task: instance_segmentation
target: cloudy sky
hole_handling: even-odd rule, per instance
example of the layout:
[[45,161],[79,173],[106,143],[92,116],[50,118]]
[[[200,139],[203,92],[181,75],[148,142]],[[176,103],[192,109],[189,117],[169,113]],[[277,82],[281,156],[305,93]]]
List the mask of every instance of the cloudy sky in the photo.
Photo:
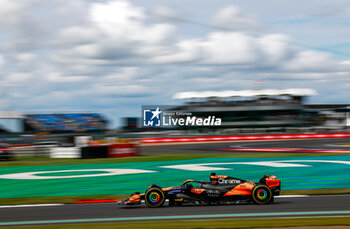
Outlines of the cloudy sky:
[[120,125],[119,118],[127,116],[140,116],[141,104],[178,104],[183,102],[171,99],[175,92],[209,90],[240,90],[262,88],[313,88],[320,94],[309,99],[309,103],[349,103],[350,87],[350,2],[346,0],[293,0],[215,0],[128,0],[76,0],[72,1],[52,0],[0,0],[0,110],[9,109],[24,112],[57,111],[95,111],[103,113],[113,122],[113,126]]

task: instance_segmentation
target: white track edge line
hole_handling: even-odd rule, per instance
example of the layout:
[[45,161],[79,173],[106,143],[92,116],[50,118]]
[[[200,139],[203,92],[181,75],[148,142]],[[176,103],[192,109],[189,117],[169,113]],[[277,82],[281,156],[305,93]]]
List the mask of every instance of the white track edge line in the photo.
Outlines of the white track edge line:
[[275,198],[294,198],[305,197],[309,197],[312,195],[282,195],[280,196],[275,196]]
[[62,203],[57,203],[53,204],[35,204],[19,205],[0,205],[0,208],[14,208],[29,207],[42,207],[57,206],[65,205]]

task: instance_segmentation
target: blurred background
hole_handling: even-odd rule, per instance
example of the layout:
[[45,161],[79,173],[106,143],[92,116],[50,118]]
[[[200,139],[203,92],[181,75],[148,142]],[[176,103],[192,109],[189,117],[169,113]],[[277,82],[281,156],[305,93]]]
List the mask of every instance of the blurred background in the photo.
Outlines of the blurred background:
[[[178,134],[214,133],[219,134],[299,131],[339,131],[349,126],[348,101],[350,62],[349,32],[346,28],[349,12],[346,1],[337,0],[336,4],[321,0],[316,4],[304,4],[300,1],[270,1],[268,6],[260,1],[218,1],[214,3],[207,1],[178,1],[174,2],[154,1],[98,1],[80,0],[69,3],[54,0],[50,1],[32,0],[14,3],[8,0],[1,0],[0,49],[0,128],[3,135],[2,141],[29,139],[37,138],[37,134],[79,135],[83,132],[100,135],[132,131],[146,131],[140,127],[141,105],[149,104],[172,105],[179,109],[193,112],[199,116],[211,111],[223,119],[223,126],[219,128],[188,130],[179,130]],[[200,6],[200,10],[193,10]]]

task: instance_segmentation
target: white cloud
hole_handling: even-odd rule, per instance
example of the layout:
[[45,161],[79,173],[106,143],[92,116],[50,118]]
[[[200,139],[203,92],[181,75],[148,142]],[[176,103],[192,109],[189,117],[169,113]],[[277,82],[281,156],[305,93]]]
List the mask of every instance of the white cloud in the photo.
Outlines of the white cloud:
[[349,15],[350,11],[350,8],[334,8],[332,9],[331,9],[324,11],[314,13],[310,16],[315,17],[331,17],[336,16]]
[[75,25],[62,29],[59,33],[59,37],[53,43],[61,47],[63,44],[63,50],[58,51],[58,55],[52,58],[56,60],[63,60],[74,57],[82,59],[86,58],[88,59],[111,60],[125,59],[127,57],[148,57],[164,50],[163,44],[168,43],[171,39],[170,35],[173,33],[174,25],[164,23],[150,24],[145,23],[146,16],[140,7],[136,7],[125,1],[108,1],[104,3],[92,3],[89,9],[88,18],[89,23],[83,26]]
[[164,64],[169,63],[174,63],[189,62],[193,61],[198,60],[201,55],[200,41],[201,40],[186,40],[182,41],[179,41],[174,47],[170,48],[168,48],[165,52],[161,52],[157,55],[151,58],[151,61],[154,63]]
[[262,29],[263,25],[253,16],[248,15],[244,15],[241,13],[239,8],[235,6],[230,6],[222,9],[215,15],[213,21],[213,25],[223,29],[242,31],[247,30],[255,30]]
[[99,34],[98,31],[93,29],[89,27],[85,27],[73,25],[73,26],[68,27],[64,28],[60,31],[59,32],[59,39],[54,41],[53,45],[76,45],[93,42],[99,38]]
[[5,81],[9,83],[20,83],[28,80],[32,78],[33,77],[30,73],[16,72],[14,73],[8,74],[6,77]]
[[288,36],[281,34],[267,34],[269,35],[265,35],[258,39],[258,41],[260,45],[265,58],[264,57],[264,62],[269,65],[277,65],[281,62],[287,60],[288,62],[288,58],[294,53],[298,51],[288,43],[292,40]]
[[[133,26],[138,27],[138,21],[139,21],[145,18],[143,11],[140,7],[136,7],[132,5],[126,1],[109,1],[105,3],[93,3],[90,8],[90,17],[92,21],[101,25],[102,28],[106,28],[107,30],[111,29],[110,26],[114,26],[118,25],[123,28],[129,27],[129,24],[132,28]],[[115,30],[119,30],[118,26]]]
[[336,61],[332,59],[331,55],[327,53],[316,51],[308,50],[304,50],[306,51],[301,51],[297,53],[295,57],[289,61],[283,64],[285,69],[289,70],[308,71],[315,71],[317,72],[325,70],[330,71],[336,71]]
[[172,25],[161,23],[163,24],[146,25],[144,21],[146,17],[143,10],[139,7],[135,7],[126,1],[110,1],[106,3],[95,3],[91,5],[90,12],[90,19],[96,29],[100,30],[105,37],[99,37],[99,39],[113,39],[113,42],[125,44],[131,42],[156,43],[160,42],[168,36],[172,29]]
[[5,64],[5,60],[3,56],[0,54],[0,67],[4,65]]
[[256,41],[253,37],[246,35],[242,33],[236,33],[232,32],[230,33],[213,33],[208,36],[208,39],[200,43],[200,46],[203,47],[204,53],[203,63],[208,64],[226,64],[239,65],[250,64],[258,60],[259,56],[258,49]]
[[120,72],[109,74],[102,77],[103,81],[113,83],[120,83],[122,82],[124,83],[133,82],[131,81],[138,78],[138,74],[140,74],[140,69],[136,67],[124,67],[120,69]]
[[207,37],[200,39],[183,40],[178,42],[171,50],[169,47],[165,54],[161,53],[151,59],[155,63],[170,63],[193,62],[198,64],[221,65],[230,65],[235,66],[239,69],[243,67],[261,67],[266,66],[278,68],[282,64],[285,62],[292,61],[295,55],[298,55],[299,50],[289,44],[290,38],[281,34],[274,34],[264,35],[260,37],[256,37],[240,32],[211,32]]
[[111,85],[107,82],[105,83],[97,83],[92,87],[94,95],[103,95],[116,96],[114,95],[120,96],[137,95],[141,95],[149,93],[152,89],[143,85],[132,84],[122,85]]
[[168,19],[171,23],[172,22],[176,19],[181,17],[179,14],[172,9],[168,7],[162,6],[158,6],[153,9],[152,14],[159,19],[159,20],[164,21],[164,19]]
[[8,26],[16,24],[18,21],[18,13],[25,7],[26,3],[25,1],[19,1],[5,0],[1,0],[0,14],[1,16],[0,25],[3,25]]
[[31,53],[21,53],[17,55],[16,55],[15,59],[21,63],[26,63],[30,62],[35,59],[36,55],[37,54]]
[[58,72],[52,72],[48,74],[46,78],[48,81],[56,83],[78,83],[86,81],[90,79],[90,77],[86,76],[65,76],[60,74],[62,73]]

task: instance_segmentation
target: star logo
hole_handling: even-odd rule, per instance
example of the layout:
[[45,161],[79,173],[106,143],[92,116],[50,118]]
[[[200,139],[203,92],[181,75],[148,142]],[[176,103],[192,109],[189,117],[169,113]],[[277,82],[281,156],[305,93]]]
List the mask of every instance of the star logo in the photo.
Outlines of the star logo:
[[148,127],[160,127],[161,125],[161,116],[162,112],[158,106],[156,109],[143,109],[143,126]]
[[162,111],[159,110],[159,107],[156,107],[158,108],[154,111],[151,111],[153,115],[151,118],[152,121],[155,117],[158,119],[159,119],[159,113],[160,115]]

